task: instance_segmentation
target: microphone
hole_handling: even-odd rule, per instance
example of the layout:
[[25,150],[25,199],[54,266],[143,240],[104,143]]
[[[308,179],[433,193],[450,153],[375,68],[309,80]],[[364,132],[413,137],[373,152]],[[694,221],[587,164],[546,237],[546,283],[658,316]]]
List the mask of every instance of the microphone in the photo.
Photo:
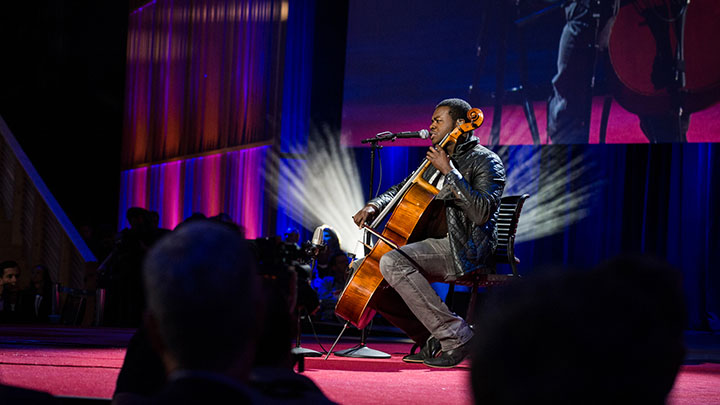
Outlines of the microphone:
[[430,134],[428,130],[423,129],[418,131],[412,131],[393,133],[389,132],[389,131],[378,133],[374,138],[370,138],[361,140],[361,143],[377,143],[383,141],[393,141],[398,138],[416,138],[425,139],[429,138]]
[[326,226],[327,225],[323,224],[315,228],[312,239],[312,242],[313,246],[321,247],[325,246],[324,239],[324,233]]
[[324,240],[324,234],[326,229],[329,228],[327,225],[323,224],[315,228],[311,241],[307,241],[302,245],[306,255],[316,261],[318,254],[324,251],[328,248]]
[[394,133],[391,136],[398,138],[418,138],[425,139],[429,138],[430,135],[428,130],[424,129],[417,131],[408,131],[404,132]]

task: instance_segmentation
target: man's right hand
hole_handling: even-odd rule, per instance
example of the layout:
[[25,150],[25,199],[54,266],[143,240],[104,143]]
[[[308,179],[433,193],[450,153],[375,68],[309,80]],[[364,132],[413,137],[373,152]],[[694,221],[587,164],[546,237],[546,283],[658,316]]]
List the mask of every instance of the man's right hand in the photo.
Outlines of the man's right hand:
[[363,224],[373,219],[377,213],[377,209],[371,205],[366,205],[365,207],[356,213],[353,217],[354,221],[358,227],[362,227]]

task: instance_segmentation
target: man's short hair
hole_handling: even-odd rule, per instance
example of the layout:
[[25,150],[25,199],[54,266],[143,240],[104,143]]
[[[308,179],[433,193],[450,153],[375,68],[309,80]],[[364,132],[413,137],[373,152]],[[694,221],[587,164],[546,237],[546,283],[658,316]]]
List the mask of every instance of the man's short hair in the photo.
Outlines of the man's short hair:
[[457,98],[449,98],[451,99],[446,99],[440,102],[435,108],[444,107],[449,107],[449,113],[454,122],[459,119],[463,119],[466,123],[468,120],[467,114],[472,107],[469,103],[464,100]]
[[14,268],[19,268],[19,266],[17,262],[10,260],[6,261],[0,262],[0,277],[4,276],[5,270],[5,269]]
[[472,364],[472,386],[477,404],[578,403],[664,403],[684,358],[683,332],[686,318],[681,273],[666,263],[644,257],[624,256],[613,259],[590,271],[567,271],[555,274],[548,273],[516,283],[492,294],[483,304],[477,327],[476,351]]
[[149,311],[157,321],[158,331],[166,346],[181,368],[213,370],[223,370],[240,356],[248,355],[255,324],[256,265],[240,233],[221,224],[206,220],[189,223],[164,237],[150,250],[144,263],[143,274]]
[[145,209],[140,207],[130,207],[126,212],[126,217],[128,221],[130,221],[134,219],[139,218],[145,219],[148,215],[149,213],[150,212]]

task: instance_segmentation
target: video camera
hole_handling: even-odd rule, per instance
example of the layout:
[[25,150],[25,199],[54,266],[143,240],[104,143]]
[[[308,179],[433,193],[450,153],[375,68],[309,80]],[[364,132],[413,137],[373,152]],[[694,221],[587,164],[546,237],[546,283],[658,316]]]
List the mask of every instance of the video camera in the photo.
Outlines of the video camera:
[[[310,313],[314,312],[319,306],[318,294],[310,287],[310,279],[312,275],[312,263],[320,249],[310,241],[306,241],[300,247],[293,243],[284,242],[277,237],[264,237],[250,241],[251,247],[255,254],[258,266],[258,271],[263,279],[271,281],[279,287],[282,293],[288,300],[291,308],[300,307],[304,308]],[[296,279],[295,283],[290,281]]]

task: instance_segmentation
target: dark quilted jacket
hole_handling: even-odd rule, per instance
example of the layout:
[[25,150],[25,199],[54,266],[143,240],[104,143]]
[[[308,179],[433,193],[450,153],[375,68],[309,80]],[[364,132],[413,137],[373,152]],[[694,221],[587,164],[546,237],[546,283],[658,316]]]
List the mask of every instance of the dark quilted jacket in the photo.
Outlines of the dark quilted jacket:
[[[496,222],[501,198],[505,183],[505,171],[501,160],[495,153],[480,145],[476,137],[470,135],[464,143],[458,144],[451,158],[454,166],[462,177],[453,171],[445,175],[445,185],[435,199],[444,201],[447,221],[448,233],[457,275],[482,268],[495,249],[497,242]],[[369,202],[381,211],[393,198],[402,187],[406,179]],[[430,180],[437,170],[431,164],[422,177]]]

